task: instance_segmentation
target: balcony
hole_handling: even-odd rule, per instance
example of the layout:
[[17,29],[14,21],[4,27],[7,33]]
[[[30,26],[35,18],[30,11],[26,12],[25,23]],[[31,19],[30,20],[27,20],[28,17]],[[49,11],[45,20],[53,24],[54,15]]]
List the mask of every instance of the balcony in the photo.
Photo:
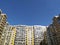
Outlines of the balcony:
[[1,14],[4,19],[8,18],[7,17],[6,14]]
[[5,25],[6,23],[6,21],[1,21],[1,23]]
[[2,23],[0,23],[0,27],[4,27],[4,24]]

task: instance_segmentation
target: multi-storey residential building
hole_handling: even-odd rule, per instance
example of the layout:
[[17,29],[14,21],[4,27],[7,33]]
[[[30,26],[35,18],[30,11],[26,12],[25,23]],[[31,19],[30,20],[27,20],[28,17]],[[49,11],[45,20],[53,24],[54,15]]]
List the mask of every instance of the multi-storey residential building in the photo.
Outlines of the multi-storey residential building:
[[7,18],[5,13],[4,15],[0,9],[0,45],[40,45],[40,42],[44,39],[44,35],[43,37],[45,30],[46,32],[46,27],[44,26],[36,25],[32,26],[24,25],[14,25],[16,26],[8,25],[10,24],[6,22],[6,20]]
[[60,14],[59,16],[55,16],[53,19],[53,23],[49,25],[47,31],[47,35],[48,45],[60,45]]
[[14,42],[16,33],[16,29],[17,28],[13,27],[6,22],[6,24],[4,28],[4,30],[2,36],[2,41],[1,45],[14,45]]
[[40,45],[41,42],[44,38],[44,33],[46,30],[46,26],[36,25],[34,25],[34,32],[35,30],[34,34],[35,32],[34,36],[35,34],[34,40],[35,38],[34,43],[36,45]]
[[0,45],[3,45],[4,36],[5,28],[4,28],[6,24],[6,20],[7,18],[5,13],[4,15],[0,9]]
[[[44,33],[43,35],[44,31],[46,31],[46,27],[44,26],[40,26],[36,25],[32,26],[24,25],[15,25],[15,26],[17,30],[15,42],[15,45],[40,45],[40,43],[43,39],[44,35],[43,37]],[[34,44],[34,42],[35,42],[35,43]]]
[[17,30],[16,38],[15,42],[15,45],[34,45],[34,33],[33,26],[20,25],[16,25],[18,26],[15,26]]
[[44,38],[41,42],[40,45],[48,45],[47,36],[47,31],[45,31],[44,34]]
[[3,38],[2,43],[3,41],[2,45],[5,45],[6,35],[7,35],[7,31],[9,28],[8,27],[8,23],[6,21],[6,24],[4,28],[4,30],[2,36],[2,40]]
[[14,45],[14,43],[16,35],[16,28],[12,26],[11,27],[11,35],[9,45]]
[[16,35],[15,41],[15,45],[26,45],[26,34],[25,25],[15,25],[14,28],[15,26],[17,30]]
[[26,26],[26,44],[29,45],[34,45],[34,33],[33,26]]
[[3,45],[9,45],[11,34],[10,26],[8,22],[6,22],[5,28],[5,32],[2,34],[6,35],[4,36],[4,40],[3,43],[4,41]]

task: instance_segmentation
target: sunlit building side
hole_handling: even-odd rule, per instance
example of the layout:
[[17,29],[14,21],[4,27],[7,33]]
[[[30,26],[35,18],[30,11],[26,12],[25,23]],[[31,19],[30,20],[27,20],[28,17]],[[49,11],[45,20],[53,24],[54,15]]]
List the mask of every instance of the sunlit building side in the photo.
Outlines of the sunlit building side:
[[14,25],[14,28],[15,26],[17,30],[16,33],[15,44],[16,45],[26,45],[26,31],[25,27],[27,26],[23,25]]
[[17,28],[13,27],[7,23],[5,29],[5,31],[4,36],[5,34],[4,38],[3,45],[14,45],[15,38],[16,34],[16,29]]
[[4,39],[3,43],[4,41],[3,45],[9,45],[10,40],[11,36],[11,28],[10,30],[11,27],[8,22],[6,22],[5,28]]
[[26,44],[29,45],[34,45],[34,33],[33,26],[26,26]]
[[15,45],[39,45],[42,40],[43,40],[44,36],[43,37],[45,30],[46,32],[46,28],[47,27],[43,26],[38,25],[40,26],[36,25],[32,26],[24,25],[15,25],[14,28],[15,26],[17,30],[16,35],[15,41]]
[[6,24],[6,20],[7,18],[6,14],[2,13],[1,9],[0,12],[0,45],[3,45],[4,44],[3,40],[4,42],[4,36],[5,28],[4,28]]
[[34,33],[33,26],[21,25],[15,25],[15,26],[17,30],[15,41],[15,45],[34,45]]
[[11,35],[9,45],[14,45],[14,43],[16,35],[16,28],[12,26],[11,27]]

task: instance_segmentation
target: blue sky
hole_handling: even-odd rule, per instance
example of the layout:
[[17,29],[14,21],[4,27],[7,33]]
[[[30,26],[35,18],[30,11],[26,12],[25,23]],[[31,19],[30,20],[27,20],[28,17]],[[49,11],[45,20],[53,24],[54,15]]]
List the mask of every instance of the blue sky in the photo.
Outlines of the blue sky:
[[8,18],[7,19],[8,22],[13,25],[16,24],[14,25],[19,24],[32,25],[48,25],[52,22],[52,18],[56,15],[58,15],[60,12],[60,0],[0,0],[0,9],[2,9],[3,13],[6,13]]

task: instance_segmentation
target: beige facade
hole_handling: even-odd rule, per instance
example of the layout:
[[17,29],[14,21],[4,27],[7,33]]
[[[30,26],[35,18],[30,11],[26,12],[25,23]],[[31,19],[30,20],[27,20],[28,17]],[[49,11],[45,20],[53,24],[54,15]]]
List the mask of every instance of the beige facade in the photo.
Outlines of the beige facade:
[[16,34],[16,28],[15,27],[11,27],[11,35],[9,45],[14,45],[15,38]]
[[[5,40],[3,41],[4,42],[4,45],[14,45],[15,36],[16,36],[16,28],[11,26],[9,24],[8,27],[6,28],[7,30],[6,30]],[[8,29],[7,29],[8,28]]]
[[5,28],[4,28],[6,24],[6,20],[7,18],[5,13],[4,15],[0,9],[0,45],[3,45],[4,37]]
[[34,45],[34,33],[33,26],[27,26],[26,29],[26,44],[29,45]]
[[34,45],[34,33],[33,26],[20,25],[15,25],[15,26],[17,30],[16,34],[15,45]]

